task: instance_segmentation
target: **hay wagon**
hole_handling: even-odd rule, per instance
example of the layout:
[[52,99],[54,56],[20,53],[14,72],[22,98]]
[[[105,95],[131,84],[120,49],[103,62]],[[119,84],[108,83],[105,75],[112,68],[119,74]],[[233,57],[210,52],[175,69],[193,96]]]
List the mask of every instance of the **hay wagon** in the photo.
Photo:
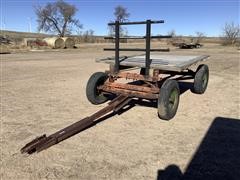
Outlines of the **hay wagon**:
[[[177,111],[179,101],[180,91],[178,83],[178,80],[187,79],[194,79],[193,87],[193,91],[198,94],[202,94],[206,90],[208,82],[209,74],[208,66],[204,64],[199,65],[196,71],[191,71],[190,66],[204,60],[210,56],[205,55],[197,56],[181,56],[156,53],[158,51],[167,51],[170,49],[151,49],[151,38],[172,38],[169,36],[151,36],[151,24],[164,23],[164,21],[153,21],[149,20],[141,22],[122,22],[109,23],[108,25],[115,27],[115,37],[106,37],[106,39],[115,39],[115,48],[105,48],[104,50],[115,52],[115,57],[96,60],[98,62],[102,62],[110,64],[110,69],[105,72],[95,72],[90,78],[87,84],[86,94],[89,101],[93,104],[100,104],[106,102],[108,99],[109,95],[124,95],[133,98],[139,98],[158,101],[158,114],[161,119],[168,120],[174,117]],[[146,24],[146,36],[140,37],[120,37],[119,34],[120,25],[137,25],[139,24]],[[146,49],[140,49],[120,48],[119,43],[121,39],[128,39],[126,38],[145,39],[146,43]],[[131,56],[119,56],[120,51],[144,51],[145,55]],[[122,83],[118,81],[123,78],[133,81],[126,83]],[[139,73],[131,72],[132,68],[138,68],[140,69]]]
[[[88,81],[86,91],[87,99],[93,104],[100,104],[109,100],[110,95],[116,95],[116,97],[105,107],[90,116],[84,118],[48,136],[43,135],[36,138],[21,149],[21,152],[31,154],[35,152],[39,152],[72,136],[102,121],[101,118],[111,112],[116,113],[131,101],[132,98],[138,98],[158,101],[158,114],[161,119],[168,120],[174,117],[177,111],[179,101],[180,91],[178,83],[178,80],[183,79],[194,79],[194,84],[193,88],[194,92],[200,94],[204,93],[207,87],[209,74],[208,66],[203,64],[198,66],[197,70],[193,71],[189,69],[190,66],[209,57],[207,56],[187,56],[163,55],[158,53],[150,54],[151,51],[168,51],[165,49],[151,49],[151,44],[150,42],[152,38],[168,38],[171,36],[151,36],[151,24],[159,23],[163,23],[163,21],[153,21],[149,20],[141,22],[125,22],[121,23],[117,21],[108,25],[115,25],[115,37],[107,37],[107,39],[115,39],[115,49],[108,48],[104,50],[115,51],[115,58],[107,58],[98,60],[98,62],[110,63],[110,69],[105,72],[97,72],[92,75]],[[130,38],[146,39],[146,49],[124,49],[119,47],[119,40],[127,37],[119,37],[119,30],[120,25],[135,25],[138,24],[146,24],[146,36],[142,37],[132,37]],[[133,56],[119,56],[119,51],[144,51],[145,55]],[[129,71],[133,68],[140,68],[139,74]],[[124,78],[132,81],[125,83],[119,82],[119,80]],[[150,69],[152,69],[152,74],[150,74]]]

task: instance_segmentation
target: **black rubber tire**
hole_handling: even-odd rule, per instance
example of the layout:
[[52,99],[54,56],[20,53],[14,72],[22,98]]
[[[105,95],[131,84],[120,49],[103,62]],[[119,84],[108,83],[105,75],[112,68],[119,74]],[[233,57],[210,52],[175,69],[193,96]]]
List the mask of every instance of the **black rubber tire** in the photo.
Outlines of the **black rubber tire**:
[[202,94],[206,91],[208,83],[209,77],[209,69],[207,65],[203,64],[201,65],[199,65],[197,69],[195,74],[194,81],[193,92],[197,94]]
[[177,111],[179,103],[180,95],[180,91],[179,86],[176,80],[167,79],[163,84],[161,87],[158,100],[158,114],[159,118],[164,120],[168,120],[172,119],[175,115]]
[[93,104],[98,105],[96,104],[101,104],[107,101],[109,99],[101,93],[97,88],[99,86],[103,84],[107,80],[108,76],[106,73],[100,72],[96,72],[90,77],[87,83],[86,92],[87,99]]

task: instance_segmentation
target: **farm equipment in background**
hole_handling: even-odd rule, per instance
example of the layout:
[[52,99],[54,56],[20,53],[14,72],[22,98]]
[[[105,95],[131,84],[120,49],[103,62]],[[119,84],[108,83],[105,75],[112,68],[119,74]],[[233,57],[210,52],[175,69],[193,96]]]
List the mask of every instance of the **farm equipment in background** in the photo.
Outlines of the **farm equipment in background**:
[[7,54],[11,53],[9,47],[9,45],[13,44],[12,43],[12,42],[9,38],[8,36],[0,36],[0,54]]
[[35,38],[24,38],[24,43],[27,47],[36,48],[42,47],[46,47],[49,45],[41,39]]
[[[111,112],[115,114],[129,103],[133,99],[145,99],[151,101],[157,101],[158,117],[164,120],[171,120],[175,115],[179,106],[180,91],[178,81],[189,79],[194,79],[193,86],[193,91],[198,94],[204,93],[207,87],[209,75],[208,66],[203,64],[199,66],[196,71],[189,69],[190,66],[210,57],[206,55],[196,56],[184,56],[170,55],[166,53],[167,49],[151,49],[151,38],[171,38],[168,36],[151,36],[151,25],[153,24],[164,23],[164,20],[156,21],[146,20],[148,21],[134,22],[117,22],[107,24],[115,27],[115,37],[106,37],[106,39],[113,39],[115,42],[115,48],[105,48],[106,51],[115,51],[115,57],[96,60],[99,62],[109,63],[109,70],[105,72],[97,72],[92,75],[88,81],[86,89],[86,95],[89,101],[94,105],[105,103],[111,96],[115,97],[107,106],[92,115],[81,120],[49,136],[43,135],[26,144],[21,150],[21,152],[31,154],[35,152],[39,152],[72,136],[85,129],[94,125]],[[119,30],[121,25],[138,25],[141,24],[146,24],[146,35],[142,37],[131,37],[138,39],[145,39],[145,49],[133,48],[120,48],[120,39],[129,37],[120,37]],[[146,53],[144,55],[130,56],[120,56],[120,51],[142,51]],[[151,54],[152,51],[166,52],[163,54]],[[129,71],[135,68],[140,69],[139,73]],[[126,79],[128,82],[124,83],[120,80]],[[152,70],[152,74],[150,73],[150,69]]]
[[0,36],[0,44],[3,44],[7,45],[11,44],[12,41],[6,36]]
[[198,43],[180,43],[175,46],[179,47],[181,49],[188,49],[199,48],[203,46],[202,44]]
[[197,38],[198,39],[194,38],[191,38],[191,40],[187,40],[182,37],[174,37],[172,41],[171,42],[172,45],[181,49],[189,49],[200,48],[204,45],[202,44],[201,44],[199,39]]

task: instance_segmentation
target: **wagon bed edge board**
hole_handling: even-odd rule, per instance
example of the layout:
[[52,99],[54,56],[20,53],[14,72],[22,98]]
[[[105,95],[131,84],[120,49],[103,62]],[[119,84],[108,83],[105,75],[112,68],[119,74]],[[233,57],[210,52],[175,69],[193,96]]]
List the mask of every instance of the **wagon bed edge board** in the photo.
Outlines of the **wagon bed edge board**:
[[[151,60],[150,64],[150,68],[168,71],[173,71],[180,72],[186,69],[192,65],[209,58],[209,55],[203,55],[199,56],[193,55],[192,56],[186,55],[165,55],[155,54],[151,54],[150,60]],[[120,65],[125,66],[135,67],[144,68],[145,66],[145,55],[140,55],[138,56],[128,56],[120,57],[119,62],[120,60]],[[114,64],[115,60],[114,57],[110,57],[112,58],[96,59],[96,62],[103,62],[109,64]]]

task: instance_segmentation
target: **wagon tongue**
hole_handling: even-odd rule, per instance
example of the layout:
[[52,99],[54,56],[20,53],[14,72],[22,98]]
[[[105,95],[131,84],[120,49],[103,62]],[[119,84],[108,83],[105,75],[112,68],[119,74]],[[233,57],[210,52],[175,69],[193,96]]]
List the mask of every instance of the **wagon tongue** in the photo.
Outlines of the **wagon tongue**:
[[80,132],[91,126],[95,125],[96,124],[98,119],[102,117],[112,111],[115,112],[119,111],[122,108],[132,99],[124,95],[119,95],[119,96],[109,103],[109,105],[90,116],[80,120],[75,123],[48,136],[45,134],[36,138],[30,142],[25,145],[21,150],[21,153],[24,153],[31,154],[35,152],[39,152],[50,147],[51,146],[56,144]]
[[57,144],[57,143],[66,139],[85,129],[94,123],[93,119],[87,117],[67,127],[56,132],[55,133],[48,136],[45,134],[41,136],[36,138],[24,146],[21,150],[22,153],[26,153],[31,154],[35,152],[39,152],[50,147],[51,146]]
[[48,137],[47,138],[45,134],[43,135],[39,137],[38,137],[27,144],[21,149],[21,153],[26,153],[31,154],[35,152],[38,152],[49,147],[54,144],[55,144],[54,139],[55,138]]

